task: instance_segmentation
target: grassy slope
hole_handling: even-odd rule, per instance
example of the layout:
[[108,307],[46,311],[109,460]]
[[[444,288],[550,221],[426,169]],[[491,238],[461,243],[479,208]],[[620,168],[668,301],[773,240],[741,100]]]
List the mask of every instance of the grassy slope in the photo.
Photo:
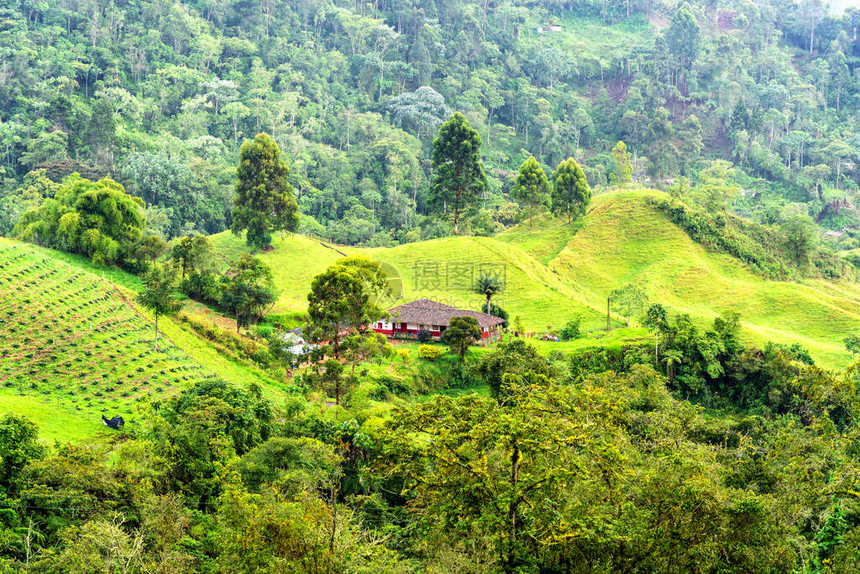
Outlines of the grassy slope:
[[[76,440],[104,429],[99,415],[120,415],[133,423],[136,405],[154,398],[171,394],[197,381],[217,375],[238,384],[256,381],[271,395],[279,394],[273,381],[259,371],[233,362],[218,354],[212,347],[170,320],[160,320],[159,327],[168,338],[160,338],[161,353],[152,351],[152,324],[131,301],[134,293],[114,286],[87,262],[62,254],[0,239],[0,410],[24,413],[39,421],[44,439]],[[135,278],[114,270],[113,275],[118,284],[135,286]]]
[[[337,247],[346,254],[362,253],[394,266],[403,279],[403,301],[425,296],[466,308],[477,308],[482,298],[459,286],[425,286],[416,275],[417,262],[437,262],[444,280],[446,267],[462,263],[476,271],[484,264],[504,264],[508,289],[497,299],[512,317],[520,314],[528,330],[543,331],[549,325],[558,328],[574,313],[584,313],[586,329],[603,327],[607,293],[629,281],[643,281],[651,298],[706,321],[730,309],[741,313],[747,340],[759,344],[772,341],[803,344],[823,366],[844,367],[850,360],[841,340],[860,323],[860,285],[810,280],[798,284],[762,280],[730,256],[709,252],[643,201],[654,191],[623,191],[596,196],[588,215],[581,224],[569,227],[563,219],[546,216],[536,218],[531,236],[525,223],[494,238],[448,238],[387,248],[366,249]],[[336,252],[304,237],[288,236],[275,242],[275,250],[261,255],[273,268],[281,293],[276,312],[300,312],[306,308],[305,298],[312,277],[340,257]],[[234,255],[242,250],[241,240],[226,233],[214,238],[222,252]]]
[[[426,296],[462,308],[478,309],[484,300],[482,296],[472,293],[467,287],[474,276],[487,266],[498,269],[500,265],[505,275],[507,287],[497,300],[512,316],[521,315],[528,328],[544,330],[548,324],[559,328],[575,311],[591,314],[596,322],[598,314],[584,305],[575,292],[542,263],[517,246],[492,238],[453,237],[387,248],[354,248],[338,246],[338,250],[348,254],[363,254],[388,265],[401,277],[403,288],[401,298],[393,305]],[[282,292],[274,309],[276,313],[305,311],[306,297],[312,278],[342,256],[336,252],[302,236],[291,235],[275,240],[273,250],[259,256],[272,267],[277,287]],[[219,250],[229,256],[236,256],[242,249],[242,240],[226,233],[214,237]],[[430,278],[439,277],[438,281],[427,278],[426,269],[436,266],[439,274],[429,274]],[[466,279],[461,279],[458,272],[465,269]]]
[[605,298],[608,291],[621,284],[635,280],[643,282],[652,300],[658,300],[678,311],[709,319],[723,312],[733,310],[741,313],[746,336],[760,345],[769,340],[788,343],[797,342],[807,347],[823,365],[844,366],[850,358],[842,343],[844,336],[860,324],[860,285],[810,280],[798,284],[763,280],[746,269],[736,259],[720,254],[710,253],[641,200],[650,192],[610,193],[597,198],[583,228],[548,266],[577,282],[589,300]]

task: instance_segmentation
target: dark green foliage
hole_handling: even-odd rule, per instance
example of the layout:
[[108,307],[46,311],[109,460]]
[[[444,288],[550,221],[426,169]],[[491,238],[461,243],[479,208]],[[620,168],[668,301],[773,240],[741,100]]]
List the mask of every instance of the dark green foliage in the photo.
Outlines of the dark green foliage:
[[298,209],[292,187],[288,180],[289,170],[280,157],[280,150],[276,142],[267,134],[262,133],[257,135],[253,141],[245,141],[240,150],[240,160],[237,176],[235,206],[232,213],[233,221],[232,230],[235,234],[247,229],[246,241],[250,247],[263,248],[271,245],[272,233],[279,230],[296,231],[299,222]]
[[221,298],[219,304],[225,311],[234,317],[237,323],[237,333],[241,326],[249,326],[252,321],[261,319],[277,299],[271,269],[260,260],[243,252],[239,260],[232,264],[227,274],[228,278],[222,289]]
[[[76,171],[91,180],[110,175],[147,200],[154,232],[174,237],[193,229],[215,232],[230,224],[236,157],[243,140],[266,130],[287,156],[299,211],[310,216],[304,229],[342,241],[375,245],[404,242],[407,234],[435,226],[428,213],[464,214],[470,202],[432,201],[436,193],[427,181],[433,154],[429,139],[452,109],[458,109],[480,136],[489,179],[479,192],[487,212],[496,213],[507,200],[505,179],[530,153],[545,166],[576,156],[593,187],[614,183],[625,185],[646,166],[656,186],[682,174],[694,180],[703,159],[731,159],[750,187],[780,207],[802,199],[818,216],[824,196],[849,200],[860,179],[851,122],[857,111],[855,20],[810,2],[733,6],[729,17],[711,1],[662,6],[641,2],[516,3],[494,11],[474,0],[459,1],[440,9],[437,2],[350,4],[330,10],[292,0],[251,10],[250,4],[175,2],[166,8],[144,0],[121,3],[96,19],[87,5],[12,4],[3,11],[0,46],[11,63],[9,80],[0,90],[4,113],[0,133],[0,229],[7,233],[32,199],[15,193],[29,170],[42,170],[55,182]],[[630,159],[614,170],[609,150],[623,138]],[[255,244],[266,245],[272,225],[254,225],[250,237]],[[761,216],[760,196],[750,192],[747,214]],[[845,218],[824,214],[823,222],[851,221]],[[473,232],[487,234],[487,226],[469,225]]]
[[530,156],[520,167],[515,183],[511,191],[512,198],[528,208],[529,218],[529,234],[531,231],[535,208],[549,204],[550,185],[542,168],[533,156]]
[[103,264],[125,261],[131,254],[135,245],[141,237],[145,222],[142,200],[126,194],[122,186],[110,179],[104,179],[94,183],[75,175],[64,181],[54,197],[45,199],[40,206],[25,213],[16,227],[16,234],[27,241],[90,257],[94,262]]
[[333,390],[336,398],[335,404],[340,404],[341,386],[343,379],[343,366],[337,359],[330,359],[325,362],[324,371],[322,378],[322,382],[331,390]]
[[788,221],[782,226],[782,230],[785,234],[785,250],[795,266],[795,271],[794,280],[797,281],[800,269],[808,264],[811,259],[818,244],[818,234],[819,232],[814,223],[809,217],[797,216]]
[[476,319],[470,316],[464,316],[462,317],[453,317],[448,327],[442,334],[442,341],[450,347],[451,351],[463,359],[468,351],[469,346],[475,344],[481,340],[481,330]]
[[459,232],[459,221],[461,212],[469,208],[473,201],[487,188],[487,180],[481,158],[481,136],[471,125],[462,113],[457,112],[439,128],[439,132],[433,143],[432,165],[433,171],[433,183],[431,201],[436,210],[450,209],[453,214],[453,229],[456,236]]
[[201,234],[196,234],[184,237],[175,242],[172,249],[171,257],[178,265],[182,274],[181,279],[185,280],[188,274],[209,272],[213,270],[215,254],[213,244],[209,238]]
[[38,429],[35,423],[25,417],[9,413],[0,418],[0,496],[6,496],[13,495],[19,488],[19,478],[24,468],[30,461],[42,458],[46,455],[46,448],[38,441]]
[[305,329],[308,339],[319,343],[331,342],[335,359],[340,357],[341,330],[357,330],[363,326],[371,324],[387,314],[371,298],[371,294],[386,293],[389,289],[388,280],[379,263],[363,257],[349,257],[341,260],[313,279],[308,297],[308,308],[309,322]]
[[855,333],[847,336],[844,340],[845,348],[850,352],[855,355],[860,354],[860,334]]
[[[796,267],[796,263],[786,249],[787,245],[785,238],[779,231],[766,226],[723,214],[711,214],[687,206],[674,200],[662,199],[653,201],[653,205],[686,231],[692,239],[707,246],[738,258],[759,274],[772,279],[787,279],[790,275],[790,269]],[[812,259],[816,272],[826,277],[836,278],[853,276],[853,272],[848,264],[835,256],[819,253]]]
[[186,228],[201,228],[212,234],[225,230],[225,213],[223,209],[219,212],[210,212],[205,200],[202,186],[196,174],[185,164],[162,151],[157,153],[135,153],[130,156],[123,172],[124,177],[130,190],[148,205],[164,209],[169,222],[168,235],[167,239],[181,235]]
[[539,354],[535,348],[523,339],[516,338],[506,342],[499,343],[491,353],[483,354],[477,362],[472,366],[471,370],[475,377],[483,383],[489,385],[492,395],[497,398],[502,398],[507,394],[509,385],[532,380],[537,376],[553,377],[553,370],[543,357]]
[[[509,316],[507,311],[494,303],[491,303],[489,309],[489,314],[495,317],[503,319],[504,321],[501,326],[503,328],[508,325]],[[479,311],[487,313],[487,308],[482,306],[481,310]]]
[[559,331],[559,338],[563,341],[565,341],[579,338],[581,334],[581,328],[582,316],[577,315],[566,323]]
[[215,274],[210,272],[198,273],[195,272],[188,276],[180,285],[180,291],[192,299],[206,303],[217,304],[221,296],[221,284],[218,278]]
[[552,212],[561,213],[568,215],[568,223],[572,222],[573,216],[580,217],[586,213],[591,197],[591,193],[583,170],[573,158],[569,158],[560,163],[552,175],[553,188],[552,193]]

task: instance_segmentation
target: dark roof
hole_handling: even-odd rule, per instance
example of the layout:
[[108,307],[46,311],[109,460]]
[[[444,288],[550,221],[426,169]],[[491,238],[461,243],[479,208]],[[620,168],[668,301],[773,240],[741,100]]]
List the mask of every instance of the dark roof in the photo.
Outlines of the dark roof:
[[504,323],[503,319],[477,311],[464,310],[426,299],[421,299],[389,309],[392,321],[398,322],[430,325],[449,326],[451,319],[458,316],[470,316],[475,318],[481,328],[493,327]]

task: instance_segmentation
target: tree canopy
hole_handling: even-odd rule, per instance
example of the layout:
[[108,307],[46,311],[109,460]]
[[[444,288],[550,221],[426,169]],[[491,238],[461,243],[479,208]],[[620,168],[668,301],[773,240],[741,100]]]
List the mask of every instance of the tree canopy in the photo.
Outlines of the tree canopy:
[[295,231],[298,227],[299,218],[297,204],[293,194],[293,189],[288,180],[289,169],[280,157],[280,150],[276,142],[267,134],[261,133],[256,136],[253,141],[245,141],[240,150],[240,160],[237,176],[235,206],[232,213],[233,221],[232,229],[235,234],[247,229],[246,241],[249,246],[263,248],[271,245],[272,233],[279,230]]

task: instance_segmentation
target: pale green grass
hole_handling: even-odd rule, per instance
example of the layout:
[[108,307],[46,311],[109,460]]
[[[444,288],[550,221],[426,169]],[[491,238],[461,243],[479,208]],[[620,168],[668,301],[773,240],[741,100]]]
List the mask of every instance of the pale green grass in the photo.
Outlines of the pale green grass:
[[582,226],[582,221],[575,221],[569,224],[565,217],[555,217],[549,214],[535,216],[531,233],[527,223],[511,228],[496,236],[498,240],[508,243],[514,243],[525,250],[543,264],[547,264],[559,254]]
[[0,415],[11,413],[24,416],[37,423],[39,428],[39,438],[44,442],[51,444],[55,441],[66,442],[79,442],[100,432],[106,432],[100,417],[86,416],[72,412],[58,405],[55,400],[45,397],[40,399],[32,396],[18,396],[5,389],[0,395]]
[[[613,61],[624,57],[637,49],[653,47],[656,33],[644,16],[635,16],[612,25],[604,25],[600,17],[586,17],[575,15],[571,12],[566,12],[561,19],[551,17],[541,22],[532,22],[528,30],[523,31],[520,38],[527,46],[557,47],[582,60],[598,60],[605,66]],[[551,21],[560,24],[562,28],[562,32],[550,32],[546,26]],[[537,26],[543,26],[546,32],[541,36],[532,30]]]
[[[762,346],[768,341],[803,344],[820,365],[843,368],[852,361],[841,342],[848,333],[860,330],[860,284],[806,279],[799,284],[764,280],[731,256],[710,252],[646,203],[647,198],[662,195],[652,190],[625,190],[596,195],[588,214],[579,224],[568,225],[564,219],[546,215],[536,218],[532,234],[528,234],[526,222],[494,238],[452,237],[388,248],[365,249],[335,246],[346,254],[363,254],[390,265],[402,278],[402,292],[398,303],[425,297],[468,309],[478,309],[484,300],[468,289],[469,281],[483,269],[503,269],[507,289],[495,299],[511,316],[520,316],[528,331],[539,332],[562,327],[575,313],[584,316],[583,328],[592,331],[605,327],[606,297],[614,289],[634,280],[643,283],[651,301],[662,302],[676,312],[689,313],[704,326],[726,311],[741,313],[744,340]],[[276,239],[275,250],[260,255],[273,269],[280,296],[275,312],[305,312],[306,297],[313,276],[342,256],[310,239],[290,235]],[[237,254],[244,248],[241,240],[224,233],[214,239],[223,253]],[[537,343],[542,351],[574,349],[587,343],[580,341],[568,343]],[[456,270],[466,271],[465,281],[456,275]],[[620,325],[620,318],[613,316],[613,326]]]
[[611,289],[631,281],[639,281],[644,285],[652,301],[659,301],[677,310],[708,321],[727,310],[741,313],[745,336],[751,342],[761,345],[768,341],[803,344],[825,366],[846,366],[851,356],[844,350],[842,338],[860,325],[860,286],[853,283],[836,283],[809,279],[800,284],[763,280],[730,256],[709,252],[661,214],[650,208],[643,200],[654,192],[619,192],[596,197],[595,204],[582,229],[548,266],[564,277],[569,277],[581,287],[589,299],[603,301]]
[[[278,234],[273,241],[274,251],[254,254],[264,260],[272,269],[275,282],[279,292],[279,299],[272,312],[277,314],[289,312],[305,311],[307,307],[307,294],[312,278],[323,271],[330,265],[342,257],[335,250],[325,247],[318,242],[303,236],[291,234]],[[229,232],[224,232],[211,237],[219,253],[228,261],[237,260],[243,251],[250,251],[246,245],[243,237],[236,236]],[[337,246],[338,250],[351,254],[356,252],[356,248],[346,248]]]

